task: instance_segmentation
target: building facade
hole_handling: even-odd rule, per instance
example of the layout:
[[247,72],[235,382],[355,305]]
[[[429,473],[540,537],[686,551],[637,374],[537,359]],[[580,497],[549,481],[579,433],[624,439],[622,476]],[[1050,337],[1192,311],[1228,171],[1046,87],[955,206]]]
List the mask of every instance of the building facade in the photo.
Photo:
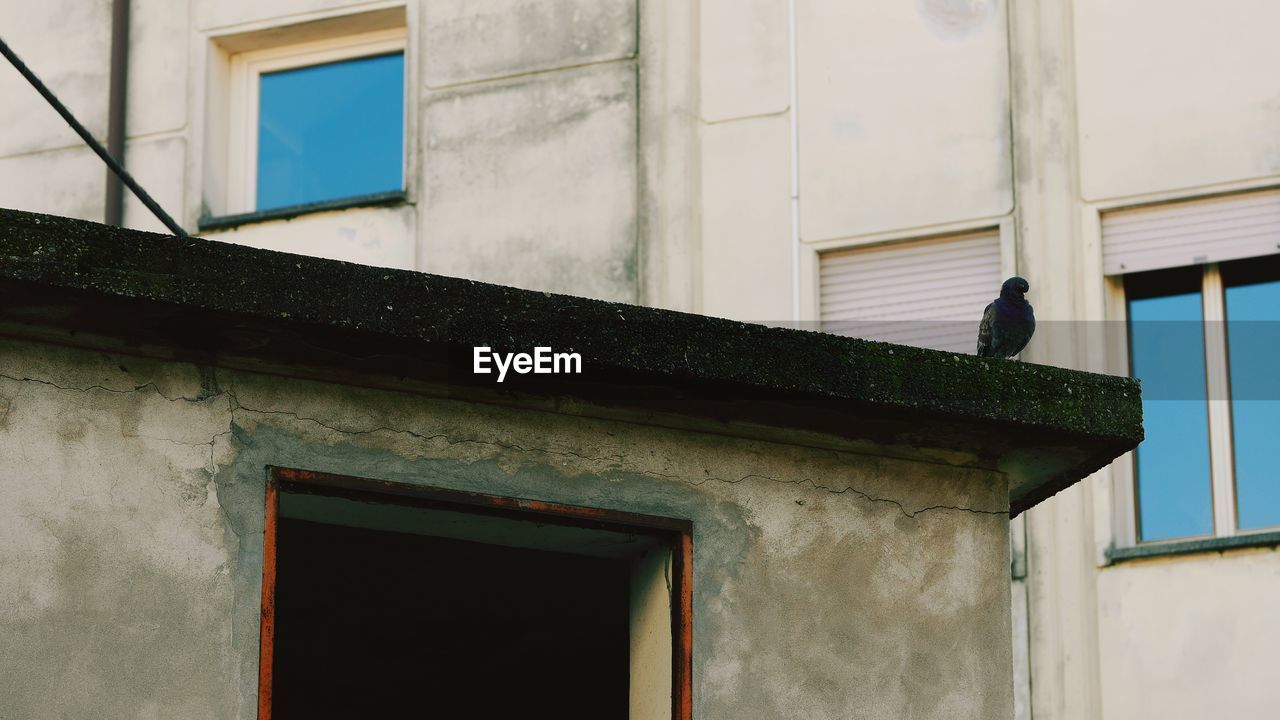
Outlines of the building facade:
[[[1277,318],[1280,238],[1280,86],[1274,78],[1280,10],[1261,0],[1210,8],[1194,1],[933,0],[888,4],[806,0],[411,2],[132,0],[125,123],[127,165],[185,227],[210,239],[754,321],[792,323],[964,350],[970,328],[1004,276],[1026,276],[1042,328],[1024,360],[1147,378],[1148,443],[1012,525],[1016,711],[1019,717],[1088,719],[1268,717],[1280,706],[1280,690],[1267,674],[1280,660],[1279,490],[1264,449],[1280,420],[1264,366]],[[14,72],[0,72],[0,205],[93,219],[103,216],[104,170]],[[100,138],[108,131],[110,1],[0,8],[4,37]],[[269,133],[271,122],[304,123],[287,98],[295,70],[398,55],[403,94],[373,92],[359,107],[402,118],[400,150],[360,146],[368,127]],[[345,138],[317,154],[391,158],[368,176],[275,198],[261,193],[316,154],[279,137],[306,138]],[[128,201],[125,224],[160,229],[139,203]],[[375,75],[357,75],[351,85],[376,90]]]
[[[982,720],[1013,714],[1008,519],[1083,478],[1142,439],[1142,398],[1133,379],[944,353],[136,231],[42,214],[0,210],[0,564],[0,714],[22,718],[109,717],[257,718],[413,716],[671,719],[899,717]],[[501,382],[469,370],[474,347],[507,353],[545,343],[579,358],[573,373],[514,373]]]

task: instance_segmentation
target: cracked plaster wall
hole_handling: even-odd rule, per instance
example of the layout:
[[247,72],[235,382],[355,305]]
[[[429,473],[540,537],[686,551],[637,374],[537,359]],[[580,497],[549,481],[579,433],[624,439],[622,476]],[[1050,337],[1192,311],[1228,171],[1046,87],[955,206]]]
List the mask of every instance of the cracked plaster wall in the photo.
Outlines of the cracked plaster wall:
[[251,718],[255,713],[264,467],[269,464],[693,519],[695,526],[695,713],[698,718],[995,718],[1012,713],[1006,490],[1004,478],[986,471],[478,404],[5,341],[0,352],[0,718],[109,717]]

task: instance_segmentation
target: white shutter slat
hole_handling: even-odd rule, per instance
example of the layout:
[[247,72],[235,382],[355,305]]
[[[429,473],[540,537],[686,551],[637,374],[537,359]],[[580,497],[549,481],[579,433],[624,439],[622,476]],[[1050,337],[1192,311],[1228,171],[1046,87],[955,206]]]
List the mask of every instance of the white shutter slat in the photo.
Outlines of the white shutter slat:
[[995,230],[952,237],[910,241],[827,253],[820,256],[820,315],[824,331],[883,341],[973,354],[978,326],[985,305],[998,294],[1001,281],[1000,240]]
[[960,258],[944,255],[924,255],[915,258],[899,267],[885,266],[875,263],[852,263],[832,264],[830,271],[836,272],[855,267],[866,277],[874,277],[877,283],[883,285],[899,282],[909,282],[917,276],[917,270],[921,264],[951,268],[952,274],[961,275],[974,269],[984,267],[987,260],[983,258]]
[[1163,204],[1121,209],[1108,213],[1116,224],[1142,224],[1150,221],[1151,213],[1158,211],[1161,218],[1202,217],[1218,212],[1234,213],[1251,208],[1269,208],[1274,206],[1274,197],[1280,190],[1264,190],[1228,195],[1177,201]]
[[1111,275],[1231,260],[1280,252],[1280,190],[1267,190],[1236,195],[1208,198],[1163,205],[1114,211],[1102,215],[1104,273]]
[[[1164,224],[1171,228],[1194,228],[1225,223],[1239,224],[1264,223],[1273,222],[1275,217],[1280,213],[1280,207],[1251,203],[1236,208],[1222,209],[1211,209],[1200,206],[1199,212],[1189,213],[1184,210],[1175,213],[1169,206],[1165,206],[1168,212],[1153,216],[1151,207],[1136,215],[1129,214],[1117,216],[1113,213],[1108,213],[1108,226],[1116,234],[1143,232],[1150,227]],[[1127,211],[1115,211],[1122,214]]]
[[917,300],[904,300],[894,303],[872,303],[863,298],[847,299],[837,302],[824,303],[825,310],[830,314],[842,314],[862,320],[888,318],[943,320],[962,318],[967,314],[968,307],[975,303],[985,304],[993,299],[992,293],[962,292],[942,299],[928,298]]
[[912,271],[920,258],[946,256],[954,261],[965,262],[985,261],[985,249],[988,243],[980,241],[971,240],[957,241],[951,246],[939,246],[937,241],[921,241],[920,246],[900,248],[900,252],[879,254],[872,251],[896,245],[878,246],[829,254],[829,261],[833,267],[854,264],[865,267],[873,267],[887,271]]
[[[935,276],[930,277],[930,294],[914,296],[913,300],[917,302],[932,296],[948,297],[965,292],[965,288],[972,289],[972,278],[975,272],[982,273],[985,266],[981,264],[962,268],[949,267]],[[822,295],[823,300],[835,302],[857,298],[874,297],[873,291],[883,290],[897,294],[897,289],[914,284],[915,280],[896,279],[889,282],[878,279],[873,281],[869,281],[855,289],[846,287],[830,287],[823,290]]]

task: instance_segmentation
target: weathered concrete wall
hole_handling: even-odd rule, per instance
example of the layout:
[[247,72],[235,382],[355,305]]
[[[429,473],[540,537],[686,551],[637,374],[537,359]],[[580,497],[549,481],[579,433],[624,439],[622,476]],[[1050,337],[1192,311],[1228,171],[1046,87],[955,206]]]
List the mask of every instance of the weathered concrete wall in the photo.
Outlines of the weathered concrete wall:
[[[0,127],[0,205],[101,221],[103,214],[105,167],[53,110],[6,61],[0,60]],[[4,40],[48,84],[96,137],[105,138],[107,127],[107,96],[111,10],[109,1],[97,0],[93,2],[9,3],[0,4],[0,27],[5,28]]]
[[[342,213],[307,218],[305,223],[275,223],[216,233],[217,238],[375,264],[419,269],[535,289],[631,302],[637,298],[637,4],[625,1],[563,3],[541,0],[491,3],[410,3],[406,17],[409,35],[406,70],[408,214],[390,209],[363,210],[364,221],[347,220]],[[361,11],[367,3],[298,1],[293,3],[214,4],[197,12],[197,44],[232,33]],[[219,118],[206,117],[206,127],[215,128]]]
[[700,141],[699,167],[702,181],[699,190],[701,262],[694,266],[701,313],[750,321],[776,321],[791,317],[792,296],[791,197],[792,174],[790,44],[787,0],[709,0],[697,3],[699,93],[698,126]]
[[211,234],[210,239],[234,242],[250,246],[378,266],[412,270],[417,262],[418,249],[414,240],[417,215],[411,207],[399,206],[390,208],[372,207],[305,215],[290,219],[242,226],[229,235],[225,233]]
[[424,83],[431,87],[441,87],[547,70],[632,58],[637,52],[637,0],[595,0],[568,2],[549,0],[500,0],[496,2],[476,3],[465,0],[442,0],[424,3],[422,12],[424,68]]
[[[408,1],[410,97],[419,113],[409,165],[410,205],[330,214],[215,234],[223,239],[378,264],[453,273],[754,320],[792,318],[791,171],[798,170],[802,227],[801,308],[814,308],[817,250],[1002,223],[1008,267],[1032,279],[1040,318],[1073,321],[1106,319],[1106,285],[1099,266],[1098,211],[1107,206],[1278,184],[1275,4],[1260,0],[1225,5],[1206,15],[1200,2],[1170,1],[1043,0],[1039,2],[919,0],[885,9],[831,0],[798,2],[796,47],[790,47],[787,0],[460,2]],[[160,201],[191,227],[202,210],[205,146],[210,137],[207,73],[210,37],[391,5],[353,0],[133,0],[128,163]],[[1112,543],[1111,475],[1106,471],[1031,512],[1028,586],[1036,713],[1091,720],[1102,712],[1098,548]],[[100,219],[104,176],[101,165],[14,72],[0,66],[0,205]],[[0,4],[3,34],[100,138],[106,129],[107,0]],[[433,152],[427,115],[490,125],[489,134],[457,124],[446,128],[456,150]],[[1069,362],[1081,344],[1044,335],[1028,351],[1029,359]],[[549,127],[557,118],[537,97],[574,107],[572,136]],[[1189,688],[1225,661],[1208,656],[1186,665],[1182,683]],[[1135,685],[1107,688],[1108,708],[1139,700],[1153,690]],[[137,228],[159,225],[131,199],[125,221]],[[795,104],[790,96],[790,51],[799,59]],[[1277,653],[1261,648],[1248,662],[1274,665]],[[1166,604],[1151,610],[1174,623],[1180,608]],[[1076,357],[1073,366],[1104,370],[1093,358]],[[509,121],[509,136],[491,129]]]
[[[34,4],[6,3],[0,7],[0,25],[6,28],[4,40],[57,93],[64,104],[73,109],[87,129],[97,137],[105,137],[107,126],[107,94],[103,91],[108,82],[110,43],[111,4],[108,0],[70,1]],[[7,99],[0,108],[0,126],[6,129],[0,136],[0,158],[80,146],[79,138],[29,85],[26,80],[4,61],[0,81],[0,96]]]
[[0,355],[0,622],[0,716],[18,718],[109,717],[231,717],[239,703],[237,646],[247,641],[233,625],[236,536],[228,526],[210,474],[229,437],[227,403],[219,398],[200,399],[200,376],[192,369],[7,343]]
[[0,347],[0,669],[0,716],[36,719],[88,715],[107,717],[254,717],[265,465],[272,464],[551,501],[690,518],[695,522],[695,703],[699,718],[999,718],[1011,714],[1006,488],[1002,478],[987,471],[440,399],[158,362],[6,341]]
[[423,111],[424,180],[422,265],[436,272],[525,288],[569,293],[610,300],[636,300],[636,73],[632,63],[609,64],[433,93]]
[[791,303],[791,281],[786,271],[792,262],[790,211],[788,123],[785,116],[771,116],[707,125],[702,130],[702,260],[705,270],[702,280],[702,313],[750,321],[772,321],[786,317]]
[[4,205],[65,216],[99,221],[103,219],[105,177],[101,162],[89,147],[81,145],[0,158],[0,196]]
[[[408,43],[406,70],[406,206],[307,216],[303,221],[266,223],[205,233],[218,239],[392,267],[413,268],[606,299],[632,301],[639,299],[639,105],[637,83],[639,4],[634,0],[505,0],[501,2],[405,2]],[[397,4],[359,0],[169,1],[134,0],[131,10],[126,165],[163,207],[193,233],[201,215],[244,211],[225,207],[225,172],[207,166],[225,162],[230,151],[218,143],[226,136],[226,88],[211,80],[228,57],[213,50],[219,38],[387,9]],[[106,168],[8,64],[0,69],[0,127],[0,205],[101,221]],[[6,39],[99,139],[106,138],[110,1],[7,4],[0,12]],[[131,227],[163,231],[161,223],[127,192],[125,222]]]
[[1001,0],[922,0],[890,4],[846,3],[836,1],[798,4],[798,93],[800,132],[801,236],[807,241],[817,241],[897,229],[949,223],[1010,212],[1013,205],[1009,108],[1008,39],[1005,7]]

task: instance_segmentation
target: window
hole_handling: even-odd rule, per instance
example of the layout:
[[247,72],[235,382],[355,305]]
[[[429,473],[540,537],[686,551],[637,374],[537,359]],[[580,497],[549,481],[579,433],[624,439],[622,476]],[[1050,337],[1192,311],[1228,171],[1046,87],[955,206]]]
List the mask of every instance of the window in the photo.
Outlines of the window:
[[1280,528],[1280,475],[1267,452],[1280,432],[1280,379],[1274,369],[1280,353],[1280,243],[1280,189],[1264,190],[1113,210],[1102,215],[1102,251],[1105,273],[1120,277],[1128,323],[1129,372],[1142,380],[1146,439],[1135,452],[1132,482],[1116,485],[1118,507],[1132,510],[1132,526],[1121,511],[1116,531],[1123,544],[1211,537],[1224,538]]
[[690,718],[692,530],[688,521],[273,468],[267,486],[264,541],[259,719],[379,716],[625,718],[630,716]]
[[1201,273],[1199,267],[1185,271],[1158,271],[1125,277],[1130,335],[1130,365],[1132,374],[1143,381],[1143,414],[1146,438],[1136,451],[1136,475],[1138,503],[1138,537],[1144,541],[1213,534],[1212,496]]
[[228,213],[242,213],[402,193],[405,181],[405,32],[400,28],[235,54],[230,61]]
[[1280,526],[1280,475],[1270,451],[1280,433],[1280,382],[1276,377],[1276,360],[1280,353],[1280,256],[1129,274],[1124,281],[1128,309],[1131,373],[1143,381],[1146,439],[1136,452],[1137,540],[1156,541],[1199,536],[1223,536]]
[[1280,469],[1271,453],[1280,434],[1280,255],[1264,259],[1225,263],[1220,267],[1223,278],[1230,383],[1237,526],[1243,531],[1280,526]]
[[819,262],[820,315],[823,331],[883,341],[970,354],[975,352],[978,325],[986,305],[998,296],[1002,281],[1000,232],[994,230],[951,236],[895,242],[823,253]]

